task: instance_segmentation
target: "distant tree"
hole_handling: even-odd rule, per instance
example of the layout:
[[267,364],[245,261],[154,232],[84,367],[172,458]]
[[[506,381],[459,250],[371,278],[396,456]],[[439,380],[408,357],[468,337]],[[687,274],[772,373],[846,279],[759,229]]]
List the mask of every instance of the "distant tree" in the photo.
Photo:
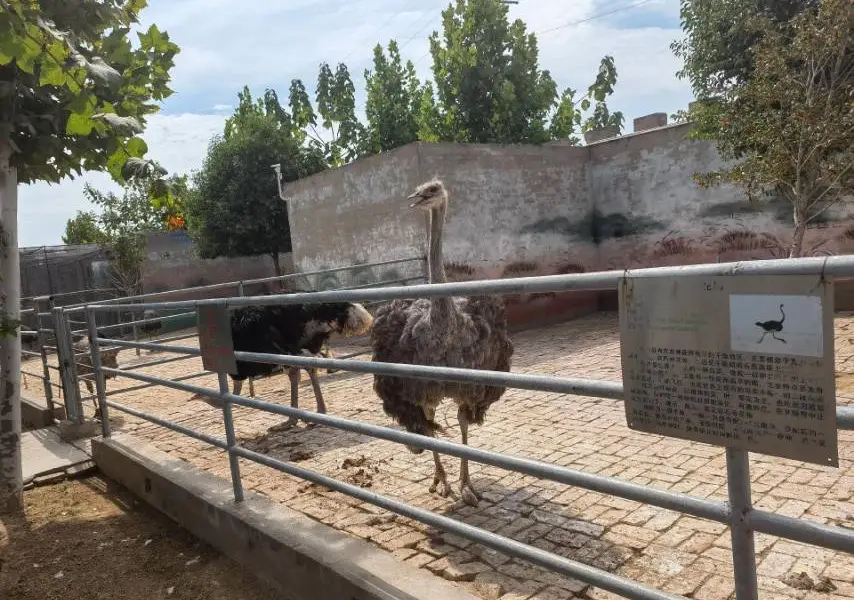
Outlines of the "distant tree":
[[368,123],[365,153],[372,154],[390,150],[418,140],[419,118],[422,102],[423,90],[416,75],[413,63],[409,61],[403,63],[397,42],[392,39],[388,44],[388,55],[379,43],[374,49],[373,70],[365,70],[366,90],[366,102],[365,109]]
[[[153,24],[138,33],[139,43],[134,47],[129,38],[130,29],[138,23],[138,14],[147,4],[145,0],[35,2],[30,0],[0,0],[0,278],[0,323],[16,323],[20,299],[20,273],[17,249],[17,183],[58,180],[85,170],[107,170],[117,179],[151,171],[152,165],[143,158],[147,148],[141,136],[146,116],[159,110],[156,103],[170,95],[169,73],[179,48]],[[20,442],[20,339],[6,328],[0,340],[0,510],[20,510],[22,498]]]
[[280,199],[272,164],[282,164],[283,181],[292,181],[324,170],[328,164],[319,145],[303,145],[304,136],[294,135],[305,116],[288,114],[273,95],[267,95],[264,102],[254,102],[246,89],[242,98],[243,105],[228,122],[224,135],[215,137],[211,142],[202,167],[193,177],[193,188],[186,203],[188,228],[203,259],[221,256],[271,255],[277,276],[282,274],[278,254],[290,251],[290,236],[286,203]]
[[839,203],[854,196],[854,28],[854,5],[848,0],[821,0],[819,10],[799,13],[786,28],[779,28],[770,17],[754,17],[749,24],[759,40],[751,49],[752,73],[745,83],[731,85],[710,104],[712,109],[695,111],[701,127],[718,131],[718,148],[724,159],[735,161],[733,167],[700,176],[699,180],[705,186],[729,180],[743,186],[751,198],[769,192],[784,197],[792,206],[794,231],[788,256],[795,257],[802,255],[804,234],[808,225]]
[[108,240],[108,236],[99,228],[97,215],[92,212],[77,211],[76,216],[68,220],[66,224],[65,234],[62,237],[63,243],[69,245],[92,244],[105,244]]
[[427,131],[428,136],[443,140],[460,142],[541,143],[549,139],[548,121],[557,99],[557,86],[549,72],[539,68],[537,39],[527,32],[524,22],[518,19],[511,24],[508,19],[508,6],[497,0],[457,0],[442,12],[443,26],[442,33],[434,32],[430,39],[430,50],[433,60],[433,75],[437,96],[434,115],[429,115],[424,128],[437,127],[436,131]]

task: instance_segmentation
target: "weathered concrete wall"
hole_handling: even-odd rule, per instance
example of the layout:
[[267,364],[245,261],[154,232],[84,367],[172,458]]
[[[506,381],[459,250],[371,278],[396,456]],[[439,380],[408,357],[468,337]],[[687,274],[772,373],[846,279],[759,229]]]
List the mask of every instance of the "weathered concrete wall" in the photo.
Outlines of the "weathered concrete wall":
[[293,255],[300,258],[294,263],[298,271],[312,271],[367,262],[376,262],[425,255],[424,218],[407,209],[406,196],[420,181],[417,143],[358,161],[343,168],[324,172],[290,184],[286,189]]
[[[288,190],[295,267],[298,271],[343,266],[361,260],[389,260],[425,250],[427,236],[424,218],[407,209],[406,196],[417,184],[436,176],[442,178],[451,196],[445,232],[445,266],[451,279],[491,278],[780,257],[787,256],[792,231],[790,206],[782,199],[750,204],[741,189],[728,184],[709,189],[700,188],[691,177],[696,173],[716,170],[723,166],[713,142],[689,140],[690,124],[663,126],[665,115],[657,114],[636,124],[637,133],[620,136],[592,136],[584,148],[555,143],[539,147],[417,143],[296,182]],[[545,315],[556,319],[614,302],[611,294],[534,294],[508,298],[509,320],[528,323]],[[854,211],[847,209],[830,210],[806,232],[804,250],[806,255],[854,253]]]
[[[196,256],[193,242],[185,232],[177,232],[163,233],[149,233],[147,241],[147,259],[142,268],[143,289],[145,293],[156,292],[242,280],[270,277],[275,275],[272,258],[266,255],[229,258],[201,259]],[[285,275],[294,271],[291,252],[280,255],[280,264]]]

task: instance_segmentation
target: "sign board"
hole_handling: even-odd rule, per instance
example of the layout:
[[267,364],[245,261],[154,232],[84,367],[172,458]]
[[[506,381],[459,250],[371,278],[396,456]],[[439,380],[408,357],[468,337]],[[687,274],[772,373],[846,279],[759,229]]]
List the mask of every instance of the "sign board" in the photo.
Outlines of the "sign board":
[[199,342],[204,369],[215,372],[223,372],[231,374],[237,374],[237,368],[233,344],[230,315],[229,311],[222,305],[197,306]]
[[627,423],[631,429],[824,465],[838,466],[834,362],[833,298],[832,285],[815,276],[734,276],[714,277],[626,277],[621,281],[619,295],[622,369]]

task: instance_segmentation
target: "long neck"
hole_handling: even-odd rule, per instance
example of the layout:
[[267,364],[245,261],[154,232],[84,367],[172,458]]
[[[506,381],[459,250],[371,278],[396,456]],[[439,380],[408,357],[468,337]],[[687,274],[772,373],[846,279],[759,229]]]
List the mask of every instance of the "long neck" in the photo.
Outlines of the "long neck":
[[[428,258],[429,279],[430,283],[443,283],[447,281],[444,265],[443,254],[443,245],[442,241],[446,207],[443,203],[430,211],[430,228]],[[452,309],[452,302],[450,297],[433,297],[431,302],[433,317],[447,317]]]

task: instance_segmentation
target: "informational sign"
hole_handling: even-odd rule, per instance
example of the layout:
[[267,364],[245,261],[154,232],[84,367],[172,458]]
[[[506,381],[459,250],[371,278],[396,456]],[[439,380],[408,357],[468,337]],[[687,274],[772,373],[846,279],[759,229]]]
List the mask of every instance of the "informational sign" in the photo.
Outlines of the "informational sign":
[[237,368],[233,344],[229,311],[222,305],[197,306],[199,342],[204,369],[215,372],[223,372],[231,374],[237,374]]
[[832,285],[816,276],[631,277],[623,278],[619,291],[622,369],[627,423],[631,429],[830,466],[838,466],[838,451],[834,367],[833,300]]

